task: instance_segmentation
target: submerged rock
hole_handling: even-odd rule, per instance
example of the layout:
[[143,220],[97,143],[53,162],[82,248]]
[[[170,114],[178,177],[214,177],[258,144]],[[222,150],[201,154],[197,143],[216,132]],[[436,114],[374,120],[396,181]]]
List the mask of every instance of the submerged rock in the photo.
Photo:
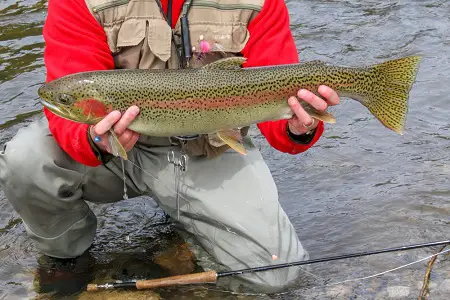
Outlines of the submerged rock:
[[189,248],[187,243],[182,243],[174,246],[165,252],[154,258],[154,262],[163,268],[169,271],[171,275],[179,275],[191,273],[195,270],[195,256]]

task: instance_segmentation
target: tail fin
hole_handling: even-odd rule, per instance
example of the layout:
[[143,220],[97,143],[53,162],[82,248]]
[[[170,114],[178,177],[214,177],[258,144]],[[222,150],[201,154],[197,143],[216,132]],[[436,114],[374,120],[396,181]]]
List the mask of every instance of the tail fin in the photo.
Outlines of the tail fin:
[[365,96],[361,103],[366,106],[379,121],[387,127],[400,134],[403,134],[408,108],[408,103],[409,93],[415,80],[418,68],[421,58],[420,56],[411,56],[393,60],[369,67],[373,70],[378,81]]

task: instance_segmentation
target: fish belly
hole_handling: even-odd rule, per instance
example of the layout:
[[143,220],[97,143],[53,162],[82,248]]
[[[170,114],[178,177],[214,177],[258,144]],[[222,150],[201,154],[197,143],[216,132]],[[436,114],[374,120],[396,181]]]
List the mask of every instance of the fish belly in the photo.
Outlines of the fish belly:
[[[225,101],[216,99],[205,100],[199,101],[172,103],[173,105],[165,107],[153,107],[141,108],[141,112],[129,128],[144,135],[153,136],[165,136],[184,135],[207,134],[227,129],[238,128],[269,120],[276,120],[290,118],[293,114],[287,103],[287,99],[270,99],[270,98],[255,104],[251,104],[251,99],[243,102],[239,105],[227,105]],[[192,104],[188,107],[186,103]],[[195,103],[201,103],[201,105],[196,105]]]

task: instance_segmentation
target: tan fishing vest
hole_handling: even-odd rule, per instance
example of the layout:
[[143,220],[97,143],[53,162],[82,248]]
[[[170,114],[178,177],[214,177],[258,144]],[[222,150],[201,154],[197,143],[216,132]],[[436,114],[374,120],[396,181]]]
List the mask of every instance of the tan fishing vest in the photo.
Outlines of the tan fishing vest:
[[[114,58],[116,68],[133,69],[176,69],[180,67],[177,50],[172,40],[173,36],[176,45],[181,45],[181,25],[179,20],[173,30],[166,21],[157,2],[153,0],[86,0],[87,6],[106,33],[107,42]],[[240,51],[244,48],[249,38],[248,23],[259,13],[265,0],[192,0],[188,15],[191,46],[195,48],[192,58],[189,62],[190,67],[200,67],[206,64],[225,57],[240,55]],[[200,138],[183,142],[183,147],[188,154],[192,156],[203,155],[212,158],[227,150],[228,146],[215,147],[210,144],[206,136]],[[168,145],[168,138],[141,137],[141,141],[145,141],[155,145]],[[199,56],[199,44],[201,37],[212,46],[211,51]],[[180,18],[189,6],[186,2],[180,15]],[[242,132],[246,134],[247,129]]]

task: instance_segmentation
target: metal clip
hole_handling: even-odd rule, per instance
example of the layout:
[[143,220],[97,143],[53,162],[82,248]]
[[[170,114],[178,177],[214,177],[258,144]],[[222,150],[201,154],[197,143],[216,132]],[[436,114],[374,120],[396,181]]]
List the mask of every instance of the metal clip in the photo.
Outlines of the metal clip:
[[182,151],[184,150],[180,150],[179,157],[175,157],[175,153],[173,150],[169,150],[167,154],[167,159],[169,163],[174,165],[175,188],[176,192],[176,202],[177,216],[177,220],[181,219],[180,218],[180,200],[179,193],[180,195],[181,177],[181,173],[179,172],[185,172],[187,169],[187,155]]
[[190,135],[188,136],[173,136],[169,137],[170,144],[173,146],[176,146],[181,145],[181,146],[185,145],[188,141],[197,139],[201,137],[200,135]]
[[175,156],[175,152],[173,150],[169,150],[167,154],[167,158],[169,163],[174,165],[174,167],[176,167],[180,168],[181,171],[185,172],[187,168],[187,156],[181,149],[180,151],[180,155],[177,159]]

